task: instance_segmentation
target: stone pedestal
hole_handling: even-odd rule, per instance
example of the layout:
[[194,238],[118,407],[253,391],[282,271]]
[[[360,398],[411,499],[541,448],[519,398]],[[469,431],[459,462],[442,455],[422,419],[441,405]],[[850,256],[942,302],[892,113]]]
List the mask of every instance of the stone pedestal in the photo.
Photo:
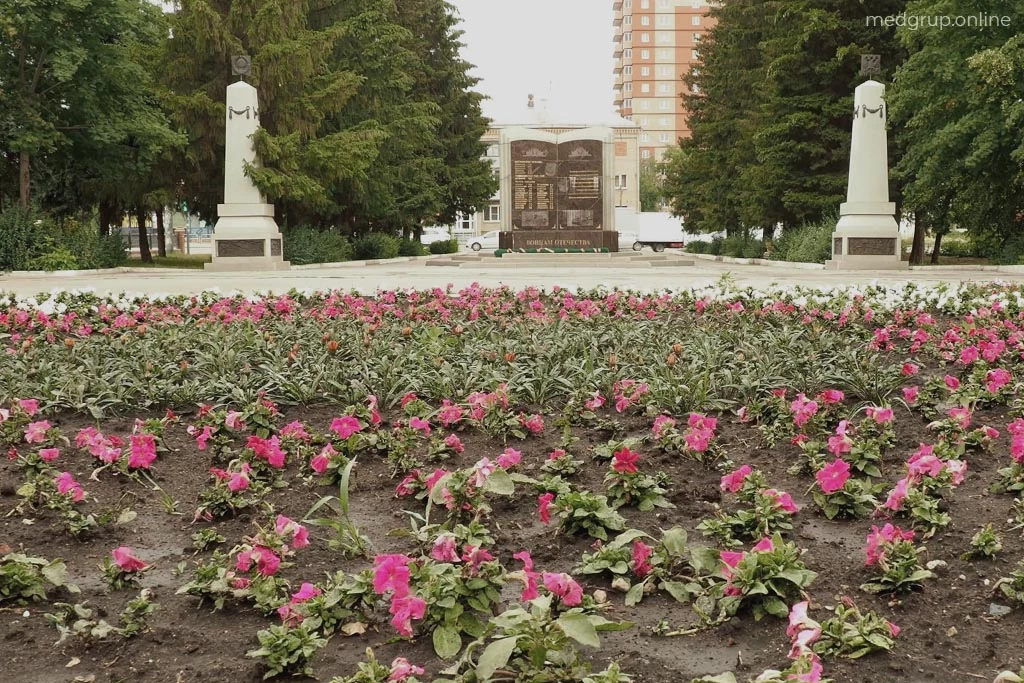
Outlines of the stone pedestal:
[[840,206],[840,219],[833,234],[832,259],[826,262],[827,267],[838,269],[905,269],[909,265],[901,260],[901,244],[898,225],[895,219],[895,204],[888,201],[888,184],[885,86],[875,81],[867,81],[856,88],[847,201]]
[[284,270],[290,269],[290,264],[284,261],[282,236],[274,218],[274,206],[267,203],[245,172],[246,165],[257,165],[257,160],[252,138],[259,127],[259,116],[257,90],[247,82],[237,82],[227,87],[224,196],[225,202],[217,206],[218,217],[213,236],[213,260],[205,269],[213,271]]

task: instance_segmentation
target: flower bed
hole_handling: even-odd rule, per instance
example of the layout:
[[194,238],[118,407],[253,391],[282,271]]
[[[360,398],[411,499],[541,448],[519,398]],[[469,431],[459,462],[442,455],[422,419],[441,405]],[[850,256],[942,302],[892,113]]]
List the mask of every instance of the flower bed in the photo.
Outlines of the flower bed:
[[0,463],[0,599],[6,680],[246,680],[302,673],[338,683],[381,681],[728,681],[986,680],[1022,666],[1018,634],[1024,622],[1024,422],[1018,397],[1024,340],[1022,290],[996,285],[937,289],[739,290],[722,287],[660,294],[484,289],[384,292],[374,296],[309,292],[273,297],[108,297],[66,292],[35,299],[0,298],[0,445],[9,456]]

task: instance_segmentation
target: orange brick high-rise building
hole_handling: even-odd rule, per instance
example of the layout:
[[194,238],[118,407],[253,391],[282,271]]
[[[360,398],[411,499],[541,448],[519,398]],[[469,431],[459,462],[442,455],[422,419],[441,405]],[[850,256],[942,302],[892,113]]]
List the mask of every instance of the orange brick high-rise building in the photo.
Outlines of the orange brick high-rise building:
[[699,66],[701,41],[711,27],[712,20],[707,16],[710,9],[708,0],[613,0],[615,32],[615,106],[621,116],[634,121],[641,129],[639,146],[641,159],[660,159],[667,148],[676,145],[680,137],[689,137],[690,129],[681,96],[687,89],[681,78]]

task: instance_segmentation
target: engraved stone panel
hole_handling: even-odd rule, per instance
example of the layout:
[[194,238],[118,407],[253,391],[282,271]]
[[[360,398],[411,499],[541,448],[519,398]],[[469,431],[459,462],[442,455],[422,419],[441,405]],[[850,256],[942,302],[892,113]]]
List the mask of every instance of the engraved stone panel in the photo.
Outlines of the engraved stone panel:
[[261,257],[265,255],[264,246],[264,240],[260,239],[241,239],[237,240],[217,240],[217,257]]
[[281,256],[281,239],[271,239],[271,256]]
[[577,140],[558,144],[559,170],[558,194],[556,204],[559,211],[559,228],[579,230],[586,229],[601,229],[603,216],[602,186],[603,164],[603,143],[599,140]]
[[519,140],[511,142],[512,182],[512,209],[511,218],[513,230],[539,230],[554,229],[556,225],[555,188],[558,170],[557,157],[557,146],[552,143],[530,140]]
[[848,255],[872,255],[887,256],[896,254],[896,238],[868,238],[850,237],[848,240]]
[[833,243],[833,256],[839,256],[843,255],[843,242],[842,238],[834,238]]

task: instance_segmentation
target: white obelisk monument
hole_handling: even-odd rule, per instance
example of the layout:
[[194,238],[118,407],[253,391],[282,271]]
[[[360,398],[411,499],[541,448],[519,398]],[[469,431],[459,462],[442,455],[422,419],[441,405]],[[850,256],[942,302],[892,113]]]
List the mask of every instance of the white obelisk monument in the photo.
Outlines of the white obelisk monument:
[[885,85],[870,79],[856,88],[849,173],[847,201],[840,206],[840,219],[833,234],[832,259],[826,263],[828,267],[840,269],[895,269],[906,268],[908,264],[901,260],[901,241],[895,216],[895,203],[889,203],[886,129],[887,107],[884,101]]
[[245,173],[246,164],[256,166],[258,162],[252,139],[259,127],[259,106],[256,88],[242,80],[227,86],[226,109],[224,203],[217,206],[218,217],[213,236],[213,261],[205,267],[214,271],[267,270],[285,270],[291,266],[283,260],[282,236],[274,218],[274,206],[266,203],[264,197]]

